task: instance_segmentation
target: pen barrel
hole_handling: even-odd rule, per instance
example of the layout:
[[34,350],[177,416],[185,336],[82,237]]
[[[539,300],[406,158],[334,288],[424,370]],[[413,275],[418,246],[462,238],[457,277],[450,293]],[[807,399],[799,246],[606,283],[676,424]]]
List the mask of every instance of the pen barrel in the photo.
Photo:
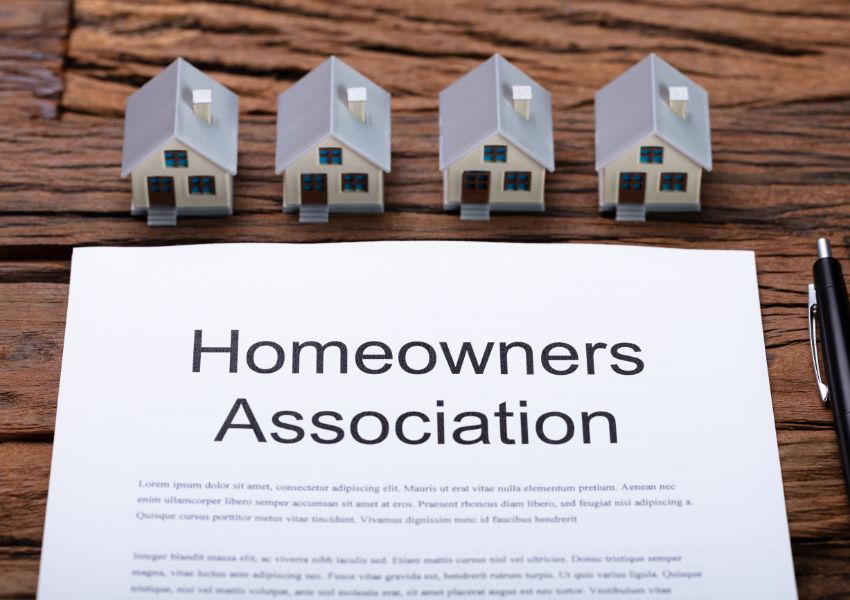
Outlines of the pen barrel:
[[839,443],[842,455],[845,481],[850,492],[850,410],[850,303],[840,263],[832,257],[818,259],[814,264],[814,279],[816,291],[818,320],[824,364],[827,374],[830,402],[832,406]]

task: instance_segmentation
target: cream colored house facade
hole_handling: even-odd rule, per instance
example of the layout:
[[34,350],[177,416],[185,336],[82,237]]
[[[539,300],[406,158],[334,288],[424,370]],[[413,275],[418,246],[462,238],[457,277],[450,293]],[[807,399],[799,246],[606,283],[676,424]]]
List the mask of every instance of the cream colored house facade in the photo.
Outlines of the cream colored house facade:
[[[147,214],[153,200],[155,206],[158,200],[157,191],[161,197],[166,184],[165,180],[170,179],[174,197],[173,204],[179,214],[187,216],[196,215],[231,215],[233,205],[233,175],[177,140],[172,140],[153,152],[131,172],[132,201],[131,212],[135,216]],[[166,151],[170,157],[172,152],[186,152],[187,167],[170,167],[166,158]],[[166,205],[170,204],[166,198]]]
[[238,149],[238,97],[226,88],[205,75],[183,59],[178,59],[127,99],[122,174],[130,177],[132,193],[131,215],[147,215],[148,225],[175,225],[178,216],[199,216],[230,215],[233,211],[233,178],[236,173]]
[[384,174],[390,172],[391,155],[390,140],[391,111],[389,94],[366,77],[335,57],[330,57],[278,97],[276,173],[283,176],[283,212],[297,212],[301,223],[325,223],[334,212],[382,212],[384,208]]
[[600,211],[614,211],[617,221],[643,221],[649,212],[696,211],[701,210],[701,187],[704,171],[712,168],[708,93],[656,55],[651,54],[596,93],[596,159]]
[[[546,169],[502,136],[497,134],[492,136],[450,165],[443,172],[444,184],[444,207],[449,210],[457,210],[466,198],[474,203],[478,197],[482,203],[487,203],[492,211],[543,211]],[[485,159],[496,155],[495,148],[505,148],[505,162],[496,162]],[[467,188],[478,187],[481,180],[480,173],[486,173],[485,179],[486,194],[480,194],[480,190]]]
[[[286,168],[283,173],[283,196],[285,213],[300,211],[303,197],[306,196],[309,203],[309,192],[316,192],[316,181],[313,176],[321,174],[325,177],[325,203],[336,212],[382,212],[384,207],[383,178],[383,170],[364,158],[351,148],[328,135]],[[335,164],[322,161],[323,150],[339,150],[341,164]],[[305,187],[313,188],[305,191]],[[305,176],[311,176],[308,181]],[[333,156],[332,152],[327,154]]]
[[440,93],[440,167],[443,173],[443,205],[446,210],[460,210],[460,218],[466,220],[488,220],[492,211],[544,211],[546,171],[554,171],[554,155],[550,97],[546,90],[497,53]]
[[[700,193],[703,168],[657,135],[651,135],[619,156],[599,171],[599,196],[604,199],[602,210],[614,208],[621,202],[642,204],[654,211],[696,211],[700,209]],[[661,156],[660,162],[645,162],[647,156]]]

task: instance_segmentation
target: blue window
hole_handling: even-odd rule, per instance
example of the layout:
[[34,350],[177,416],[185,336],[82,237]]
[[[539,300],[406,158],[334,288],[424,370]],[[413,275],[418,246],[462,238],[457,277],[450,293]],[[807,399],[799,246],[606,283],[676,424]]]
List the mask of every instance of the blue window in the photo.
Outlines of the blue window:
[[485,162],[499,162],[504,163],[507,159],[507,146],[484,146],[483,156]]
[[687,173],[662,173],[660,187],[661,191],[677,191],[682,192],[687,191]]
[[640,148],[640,163],[659,164],[663,163],[663,147],[646,146]]
[[526,191],[530,190],[530,172],[506,172],[504,178],[504,191]]
[[635,191],[639,192],[644,189],[645,181],[645,175],[642,173],[620,173],[620,191]]
[[150,193],[158,194],[163,193],[167,194],[173,192],[173,177],[148,177],[148,189]]
[[167,167],[173,168],[184,167],[188,167],[188,160],[187,151],[175,150],[168,151],[164,151],[165,165]]
[[301,179],[302,187],[302,191],[311,192],[311,191],[324,192],[326,184],[326,174],[302,174]]
[[342,148],[319,148],[319,164],[327,164],[342,165]]
[[361,173],[346,173],[342,175],[342,192],[368,192],[368,175]]
[[215,178],[212,176],[191,176],[189,179],[189,192],[193,195],[213,195],[216,193],[215,184]]

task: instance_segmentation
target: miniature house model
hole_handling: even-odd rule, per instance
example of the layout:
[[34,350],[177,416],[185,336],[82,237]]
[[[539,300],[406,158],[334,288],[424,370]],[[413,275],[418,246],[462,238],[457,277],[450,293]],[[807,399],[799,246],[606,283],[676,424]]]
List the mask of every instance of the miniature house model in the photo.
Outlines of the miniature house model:
[[131,214],[136,215],[146,214],[148,225],[174,225],[178,215],[231,215],[233,208],[233,178],[237,170],[237,156],[239,101],[235,94],[179,57],[164,70],[129,97],[126,105],[122,176],[131,176],[132,194]]
[[440,140],[440,168],[443,174],[444,208],[448,210],[460,209],[461,220],[488,220],[492,211],[544,211],[545,174],[554,170],[553,136],[550,95],[546,90],[501,56],[496,54],[442,91],[439,98]]
[[698,211],[700,207],[700,188],[703,169],[710,171],[712,167],[708,93],[656,55],[652,54],[597,92],[595,102],[596,136],[596,168],[598,175],[600,207],[602,211],[614,210],[617,221],[643,221],[648,211]]
[[299,212],[299,222],[327,222],[330,212],[383,212],[383,175],[390,172],[391,151],[390,130],[390,94],[337,58],[332,56],[278,97],[276,174],[283,174],[283,212]]

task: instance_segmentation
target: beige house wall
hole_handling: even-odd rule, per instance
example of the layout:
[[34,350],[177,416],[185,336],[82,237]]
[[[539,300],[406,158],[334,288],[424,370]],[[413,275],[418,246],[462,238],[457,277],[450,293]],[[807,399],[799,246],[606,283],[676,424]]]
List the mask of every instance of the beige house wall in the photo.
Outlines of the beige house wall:
[[[623,172],[646,172],[646,188],[645,203],[647,207],[661,210],[665,208],[678,209],[699,209],[702,168],[680,152],[656,136],[651,135],[611,162],[599,172],[600,204],[601,209],[613,208],[619,200],[619,175]],[[687,173],[687,190],[683,192],[671,191],[661,191],[661,172],[680,172]],[[658,146],[663,148],[663,162],[659,164],[640,163],[640,150],[641,146]]]
[[[173,139],[161,147],[134,169],[131,175],[132,197],[132,213],[144,213],[149,207],[147,184],[147,177],[158,176],[170,176],[174,178],[175,204],[179,211],[228,214],[232,212],[232,175],[180,142]],[[189,194],[189,176],[214,176],[216,195]],[[180,150],[187,151],[188,167],[166,167],[164,156],[165,150]]]
[[[352,209],[373,207],[378,210],[382,209],[384,192],[383,185],[383,170],[377,167],[346,145],[329,136],[314,146],[300,158],[285,169],[283,179],[283,194],[284,210],[297,208],[301,204],[300,175],[306,173],[327,174],[328,201],[329,208]],[[342,191],[342,177],[343,173],[364,173],[368,175],[368,192]],[[336,147],[342,148],[342,165],[319,164],[319,148]]]
[[[544,203],[545,177],[546,169],[501,136],[496,134],[450,165],[444,172],[444,208],[449,209],[458,208],[462,197],[462,177],[464,171],[490,171],[490,200],[491,208],[497,210],[502,206],[518,210],[542,210]],[[504,191],[504,174],[508,171],[527,171],[531,173],[530,189],[526,191]],[[483,148],[488,145],[503,145],[507,147],[507,162],[503,163],[484,162]]]

